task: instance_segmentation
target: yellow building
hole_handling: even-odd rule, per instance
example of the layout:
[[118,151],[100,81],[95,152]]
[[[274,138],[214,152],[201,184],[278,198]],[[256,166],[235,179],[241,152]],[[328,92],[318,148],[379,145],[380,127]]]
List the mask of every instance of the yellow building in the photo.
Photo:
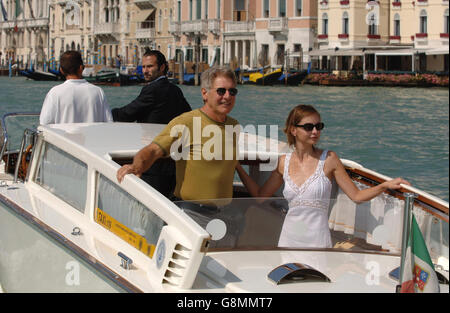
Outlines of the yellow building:
[[448,0],[389,1],[341,0],[319,0],[319,32],[317,38],[319,49],[311,52],[312,56],[319,59],[319,67],[323,69],[336,70],[348,70],[357,67],[362,70],[405,71],[448,71]]

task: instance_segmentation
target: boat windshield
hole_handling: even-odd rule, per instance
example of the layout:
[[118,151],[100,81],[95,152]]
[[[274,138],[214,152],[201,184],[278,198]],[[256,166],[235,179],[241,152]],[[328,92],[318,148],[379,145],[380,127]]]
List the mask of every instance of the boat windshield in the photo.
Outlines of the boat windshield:
[[[401,248],[404,201],[388,195],[381,195],[371,201],[357,204],[339,193],[337,198],[330,200],[329,210],[310,208],[315,201],[309,201],[309,208],[301,212],[293,211],[290,215],[288,203],[284,198],[238,198],[202,201],[198,203],[183,201],[175,201],[177,205],[212,236],[209,250],[253,250],[284,248],[300,248],[287,245],[290,236],[294,237],[293,241],[299,240],[310,241],[308,245],[302,248],[311,249],[324,248],[319,238],[326,238],[328,234],[331,241],[326,246],[333,251],[344,250],[364,252],[368,251],[392,254],[400,254]],[[432,258],[435,264],[442,264],[448,268],[448,222],[437,218],[415,205],[413,211],[420,226]],[[289,223],[289,227],[282,229],[285,220]],[[283,244],[278,244],[283,230]]]

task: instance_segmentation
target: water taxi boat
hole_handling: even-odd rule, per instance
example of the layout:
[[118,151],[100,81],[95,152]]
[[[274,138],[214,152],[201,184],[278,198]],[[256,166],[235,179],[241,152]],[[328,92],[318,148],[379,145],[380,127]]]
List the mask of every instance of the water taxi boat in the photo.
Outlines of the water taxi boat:
[[[128,123],[62,124],[36,127],[38,114],[6,114],[2,120],[0,148],[2,163],[0,178],[0,290],[11,292],[260,292],[268,293],[296,292],[395,292],[398,285],[398,269],[401,264],[403,213],[405,209],[405,193],[418,195],[409,203],[419,223],[440,280],[440,292],[448,292],[448,203],[422,191],[408,186],[397,192],[389,191],[369,202],[358,204],[351,201],[335,186],[329,210],[329,225],[334,248],[280,248],[277,244],[287,205],[281,194],[265,199],[250,198],[242,184],[235,183],[233,199],[221,199],[216,206],[191,207],[189,202],[172,202],[135,175],[127,175],[122,183],[117,182],[116,173],[121,165],[130,162],[137,151],[150,142],[162,129],[164,125]],[[262,167],[287,150],[287,144],[247,133],[240,135],[242,161],[256,180],[262,183],[271,173]],[[381,182],[389,178],[351,161],[343,160],[348,172],[361,188]],[[23,130],[26,122],[12,123],[19,117],[30,117],[30,126]],[[13,131],[19,131],[24,136],[12,136]]]

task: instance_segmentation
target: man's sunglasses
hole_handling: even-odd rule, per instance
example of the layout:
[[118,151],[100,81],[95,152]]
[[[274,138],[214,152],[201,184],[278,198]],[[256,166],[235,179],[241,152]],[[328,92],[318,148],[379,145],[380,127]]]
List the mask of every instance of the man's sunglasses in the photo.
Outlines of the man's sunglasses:
[[324,127],[325,126],[324,123],[321,122],[316,124],[308,123],[301,125],[297,124],[294,126],[303,128],[307,131],[311,131],[315,128],[319,131],[321,131]]
[[228,91],[231,97],[232,96],[236,96],[238,92],[239,91],[235,88],[228,88],[230,89],[222,88],[217,88],[216,91],[219,96],[224,96],[227,90],[228,90]]

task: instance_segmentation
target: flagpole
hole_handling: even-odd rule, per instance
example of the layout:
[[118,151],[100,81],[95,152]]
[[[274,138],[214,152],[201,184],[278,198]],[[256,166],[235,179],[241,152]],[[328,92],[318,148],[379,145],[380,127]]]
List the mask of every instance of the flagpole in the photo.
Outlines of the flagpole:
[[401,252],[401,260],[399,278],[399,285],[397,285],[396,292],[400,292],[401,286],[403,282],[403,275],[405,263],[406,254],[410,232],[411,224],[411,219],[414,202],[414,199],[417,198],[417,194],[413,193],[404,193],[405,201],[404,209],[403,226],[402,241]]

